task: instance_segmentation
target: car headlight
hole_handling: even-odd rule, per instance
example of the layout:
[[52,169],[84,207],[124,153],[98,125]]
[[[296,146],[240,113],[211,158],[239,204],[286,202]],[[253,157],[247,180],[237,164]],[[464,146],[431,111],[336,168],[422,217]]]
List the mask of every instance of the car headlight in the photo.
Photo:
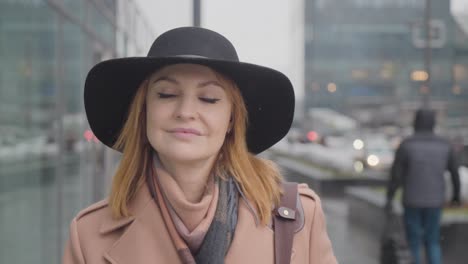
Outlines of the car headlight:
[[359,150],[363,149],[364,145],[364,142],[360,139],[356,139],[353,141],[353,145],[354,149]]
[[364,168],[364,164],[360,161],[355,161],[353,165],[354,165],[354,168],[355,172],[359,173],[363,172]]
[[377,166],[379,163],[380,162],[379,157],[373,154],[372,154],[367,157],[367,164],[370,166]]

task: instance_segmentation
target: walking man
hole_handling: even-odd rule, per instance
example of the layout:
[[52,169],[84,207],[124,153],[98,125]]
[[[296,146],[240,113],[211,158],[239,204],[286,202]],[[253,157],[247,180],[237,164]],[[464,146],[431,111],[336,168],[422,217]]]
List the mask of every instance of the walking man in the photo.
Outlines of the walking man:
[[440,264],[442,259],[439,241],[441,212],[445,202],[445,189],[444,172],[448,170],[451,176],[453,187],[452,205],[460,205],[460,183],[457,161],[450,143],[438,136],[433,132],[435,124],[435,112],[427,109],[421,109],[416,112],[414,123],[414,134],[402,141],[396,153],[391,171],[390,180],[388,185],[386,211],[392,211],[392,200],[396,190],[401,184],[403,189],[402,201],[404,209],[404,224],[408,243],[416,264],[420,264],[420,248],[423,241],[427,258],[429,264]]

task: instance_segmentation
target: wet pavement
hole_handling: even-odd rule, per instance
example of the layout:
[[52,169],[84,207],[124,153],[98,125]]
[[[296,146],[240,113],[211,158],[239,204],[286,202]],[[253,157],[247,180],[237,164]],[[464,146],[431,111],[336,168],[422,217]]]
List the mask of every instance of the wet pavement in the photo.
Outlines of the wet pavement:
[[379,255],[379,243],[364,230],[359,227],[353,225],[347,221],[348,209],[347,203],[343,199],[322,197],[322,202],[326,218],[327,228],[333,247],[336,256],[340,264],[377,264]]

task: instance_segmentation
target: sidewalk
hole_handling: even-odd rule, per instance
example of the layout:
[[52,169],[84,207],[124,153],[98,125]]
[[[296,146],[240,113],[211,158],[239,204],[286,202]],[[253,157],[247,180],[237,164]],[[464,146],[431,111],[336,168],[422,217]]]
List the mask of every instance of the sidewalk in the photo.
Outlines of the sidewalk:
[[366,232],[347,222],[348,208],[345,199],[326,198],[322,198],[322,202],[325,213],[328,232],[333,246],[334,252],[340,264],[378,264],[379,252],[379,242],[368,236]]
[[[379,264],[379,247],[380,243],[365,230],[348,222],[348,204],[344,195],[336,195],[326,196],[320,193],[320,190],[315,190],[320,196],[325,214],[328,233],[333,246],[334,252],[340,264]],[[296,172],[299,168],[291,170],[280,165],[286,173],[285,176],[287,180],[306,183],[313,188],[314,179],[307,177]],[[312,173],[321,173],[318,171],[314,171],[306,167],[307,174]]]

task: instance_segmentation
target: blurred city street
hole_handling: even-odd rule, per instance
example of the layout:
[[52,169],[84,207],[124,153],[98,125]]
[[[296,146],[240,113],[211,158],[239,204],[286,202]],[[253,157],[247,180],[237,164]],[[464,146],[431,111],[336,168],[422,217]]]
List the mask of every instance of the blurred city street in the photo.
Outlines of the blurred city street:
[[[453,191],[451,175],[447,170],[438,184],[446,202],[442,210],[440,240],[445,264],[465,263],[468,258],[468,122],[468,0],[462,0],[246,0],[230,1],[208,0],[1,0],[0,9],[0,263],[60,264],[70,222],[79,211],[91,204],[107,197],[121,154],[107,147],[98,139],[89,125],[83,99],[86,77],[93,66],[109,59],[146,56],[155,38],[168,29],[185,26],[196,26],[215,30],[228,38],[235,46],[241,62],[263,65],[285,74],[294,88],[295,110],[291,128],[279,142],[259,155],[276,162],[287,180],[307,183],[322,199],[328,232],[340,264],[380,264],[382,235],[389,218],[385,211],[387,189],[391,168],[401,143],[416,132],[414,113],[421,108],[433,110],[436,122],[433,131],[447,146],[460,175],[460,207],[451,202]],[[394,215],[400,220],[403,212],[401,190],[397,190],[393,201]],[[422,150],[417,160],[423,160],[428,154]],[[105,100],[114,99],[111,93]]]
[[[380,263],[381,245],[383,233],[387,219],[384,211],[385,197],[385,190],[387,182],[388,171],[374,171],[367,169],[358,173],[352,170],[352,166],[346,169],[334,165],[338,156],[341,165],[346,164],[346,155],[336,149],[324,150],[320,146],[308,145],[291,146],[285,139],[265,155],[279,164],[288,180],[306,183],[321,196],[326,217],[329,234],[337,257],[340,263]],[[468,231],[468,207],[456,209],[445,208],[442,218],[441,245],[444,252],[444,263],[458,263],[459,259],[467,256],[464,247],[468,245],[468,239],[466,235]],[[459,169],[462,185],[462,201],[468,201],[468,170],[465,166]],[[394,204],[397,215],[401,215],[402,208],[398,201]],[[450,185],[446,185],[448,200],[451,194]],[[314,148],[320,148],[319,152],[315,153]],[[327,150],[335,155],[328,155]],[[327,155],[331,160],[326,160]]]
[[[72,208],[86,207],[79,202],[85,200],[92,201],[92,192],[84,193],[80,190],[83,185],[89,184],[77,177],[81,173],[89,173],[91,167],[69,167],[71,174],[63,179],[61,209],[58,209],[57,194],[57,180],[53,179],[54,171],[46,171],[38,179],[49,179],[47,183],[39,185],[33,183],[26,187],[20,187],[0,193],[0,210],[3,214],[0,218],[0,233],[4,234],[0,238],[0,263],[35,263],[39,255],[43,263],[60,263],[51,261],[50,255],[61,255],[61,249],[54,243],[40,243],[39,247],[36,241],[49,241],[56,238],[58,231],[56,226],[62,226],[62,242],[67,238],[69,221],[77,212]],[[380,234],[371,234],[368,228],[350,221],[350,208],[349,201],[345,196],[335,195],[339,193],[336,189],[329,193],[321,194],[322,203],[325,211],[328,231],[336,255],[340,263],[349,264],[379,264]],[[317,186],[313,179],[317,177],[323,179],[330,176],[318,170],[308,169],[309,177],[301,173],[295,172],[305,169],[300,166],[292,167],[284,162],[286,155],[282,160],[268,151],[265,155],[281,164],[287,164],[281,168],[285,171],[286,179],[306,183],[316,191],[320,192],[313,186]],[[15,177],[20,178],[27,176],[28,170],[15,174]],[[25,249],[34,254],[21,254]],[[35,219],[34,225],[29,224],[31,219]],[[62,217],[56,217],[59,211]]]

